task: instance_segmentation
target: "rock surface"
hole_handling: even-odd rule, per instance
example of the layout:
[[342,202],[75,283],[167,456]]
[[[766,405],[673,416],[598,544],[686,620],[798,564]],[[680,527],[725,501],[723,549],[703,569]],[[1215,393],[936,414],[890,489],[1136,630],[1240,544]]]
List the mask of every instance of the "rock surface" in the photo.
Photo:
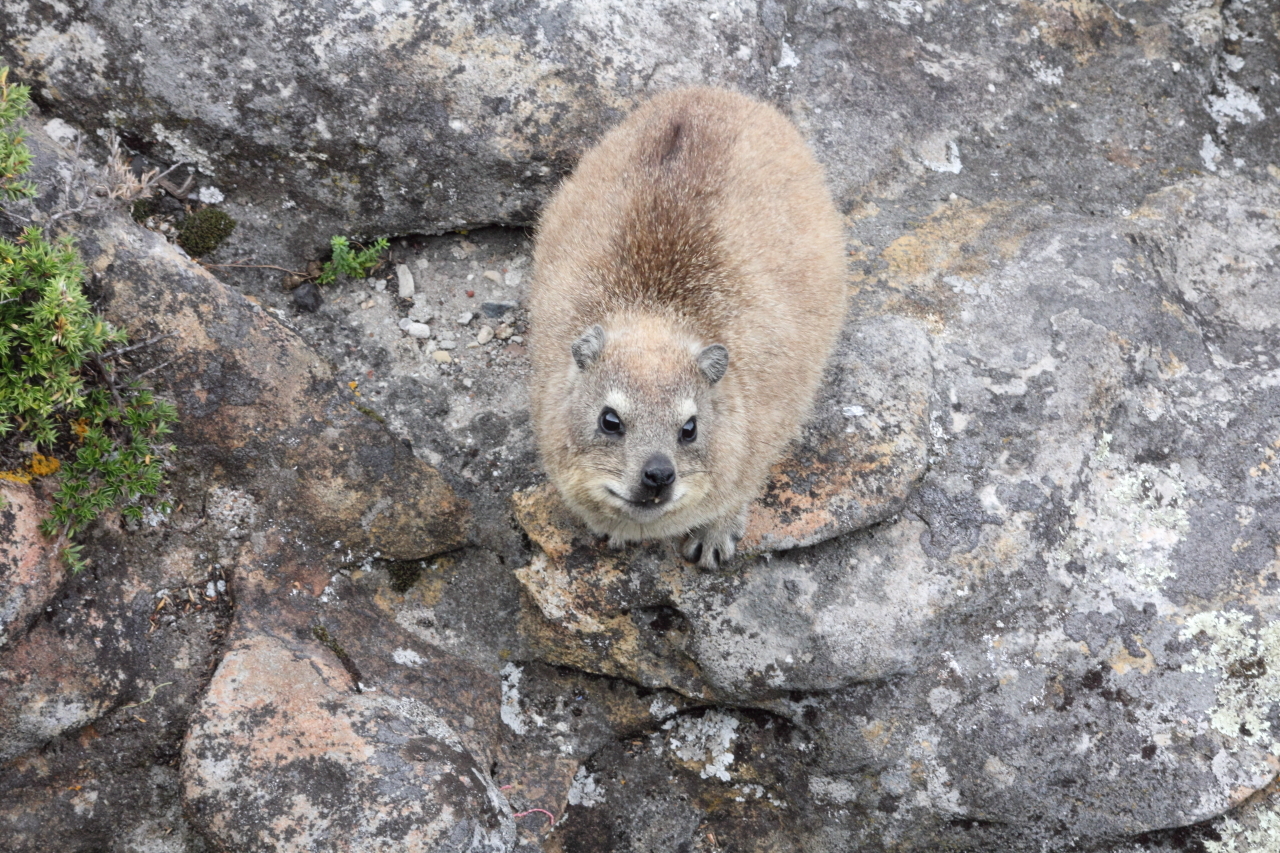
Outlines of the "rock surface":
[[88,537],[95,573],[71,581],[0,655],[3,764],[0,820],[14,849],[377,849],[378,844],[436,849],[866,851],[957,850],[1260,853],[1280,847],[1280,550],[1280,218],[1280,36],[1267,3],[1048,3],[686,4],[632,10],[608,3],[447,5],[393,12],[344,6],[262,12],[154,9],[153,26],[135,27],[136,11],[11,4],[0,18],[0,55],[33,80],[43,107],[84,128],[112,124],[156,159],[192,158],[244,225],[226,253],[299,268],[335,232],[411,234],[482,224],[523,224],[584,146],[646,92],[683,82],[723,81],[771,98],[791,112],[825,162],[849,228],[854,310],[812,425],[753,512],[745,556],[723,573],[695,572],[660,543],[608,552],[567,515],[538,475],[524,395],[528,237],[499,229],[394,242],[389,263],[367,280],[340,282],[301,314],[270,272],[221,267],[228,289],[121,219],[80,228],[81,245],[111,314],[138,338],[176,330],[141,356],[185,416],[171,488],[184,509],[153,529],[103,520]]
[[52,546],[40,533],[39,524],[48,512],[47,507],[27,484],[0,480],[0,649],[25,632],[56,591],[61,579],[59,573],[50,563],[57,557]]

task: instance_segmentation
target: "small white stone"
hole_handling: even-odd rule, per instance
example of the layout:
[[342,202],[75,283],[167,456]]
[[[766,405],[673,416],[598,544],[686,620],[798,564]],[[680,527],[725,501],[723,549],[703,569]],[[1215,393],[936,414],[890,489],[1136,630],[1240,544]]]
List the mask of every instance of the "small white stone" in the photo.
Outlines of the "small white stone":
[[407,326],[403,326],[404,331],[412,337],[421,339],[425,339],[431,337],[431,330],[429,325],[417,322],[409,321]]
[[482,345],[488,343],[493,339],[495,334],[494,329],[487,325],[483,325],[477,333],[476,342]]
[[511,337],[511,342],[515,344],[523,344],[524,340],[522,336],[516,335]]
[[495,329],[494,336],[500,340],[507,340],[512,336],[513,331],[510,325],[506,323],[502,323]]
[[457,342],[453,340],[442,340],[437,344],[441,350],[454,350],[457,346]]
[[443,364],[450,363],[452,360],[451,354],[443,350],[437,350],[431,354],[433,359],[438,363]]
[[472,312],[463,312],[458,317],[457,321],[459,325],[468,325],[472,320],[474,316]]
[[500,273],[494,270],[486,270],[483,275],[485,278],[496,283],[502,283],[502,277]]
[[469,378],[464,378],[462,381],[463,386],[467,388],[471,388],[473,384],[473,380]]
[[407,265],[403,264],[399,264],[396,268],[399,289],[398,294],[400,298],[406,299],[413,298],[415,291],[415,283],[412,273]]

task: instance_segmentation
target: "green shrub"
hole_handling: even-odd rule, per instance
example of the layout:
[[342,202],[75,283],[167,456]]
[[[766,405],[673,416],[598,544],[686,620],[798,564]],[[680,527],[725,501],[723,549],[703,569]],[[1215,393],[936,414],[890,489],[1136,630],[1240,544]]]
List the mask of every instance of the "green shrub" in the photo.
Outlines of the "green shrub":
[[[162,479],[162,455],[173,448],[161,443],[176,421],[176,409],[138,384],[115,376],[112,345],[122,345],[127,337],[93,312],[82,290],[83,270],[71,239],[49,242],[40,228],[30,226],[14,241],[0,238],[0,441],[27,439],[36,450],[23,470],[0,472],[0,477],[28,481],[34,477],[59,475],[50,515],[41,525],[45,535],[73,537],[102,512],[120,504],[126,517],[141,518],[140,497],[156,494]],[[28,167],[29,158],[3,146],[25,149],[20,136],[8,130],[9,123],[26,111],[26,90],[5,84],[7,68],[0,70],[0,158],[17,166],[3,180],[10,191]],[[78,544],[65,547],[63,557],[73,572],[84,567]]]
[[318,284],[329,284],[335,281],[339,273],[352,278],[364,278],[381,261],[381,257],[389,245],[386,238],[380,238],[368,247],[358,250],[353,250],[347,238],[335,235],[331,240],[332,259],[324,264],[316,280]]
[[29,112],[29,87],[7,83],[8,67],[0,67],[0,201],[14,201],[33,196],[35,192],[34,184],[20,178],[30,168],[30,153],[23,141],[23,132],[19,129],[10,129],[15,122]]
[[177,238],[179,245],[193,257],[202,257],[214,251],[233,231],[237,223],[233,218],[224,212],[212,207],[206,207],[188,215],[181,225]]

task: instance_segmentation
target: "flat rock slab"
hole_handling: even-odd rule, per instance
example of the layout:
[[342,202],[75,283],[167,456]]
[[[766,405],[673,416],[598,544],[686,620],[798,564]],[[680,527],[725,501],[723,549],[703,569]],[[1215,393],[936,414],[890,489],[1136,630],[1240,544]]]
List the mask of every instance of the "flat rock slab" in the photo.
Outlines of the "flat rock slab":
[[154,349],[169,359],[165,384],[175,398],[180,418],[176,439],[217,483],[249,492],[257,505],[254,526],[286,528],[343,553],[375,551],[391,559],[415,559],[460,546],[468,535],[471,514],[433,467],[423,462],[365,411],[354,390],[338,384],[329,365],[295,334],[257,306],[183,257],[159,236],[115,218],[82,237],[82,248],[94,271],[103,274],[108,319],[128,329],[133,340],[160,338]]
[[23,633],[57,590],[63,579],[65,570],[57,559],[55,544],[40,533],[39,524],[47,516],[48,508],[29,485],[0,480],[0,649],[10,643],[14,637]]
[[[813,417],[791,452],[775,465],[765,493],[751,505],[741,549],[746,555],[805,547],[884,520],[901,510],[926,467],[931,380],[927,336],[914,321],[889,315],[848,322],[816,403]],[[708,696],[689,657],[678,653],[632,619],[631,611],[668,606],[697,594],[707,582],[662,543],[611,550],[571,515],[551,485],[516,493],[513,500],[518,521],[546,556],[515,572],[542,617],[526,614],[528,635],[557,662]],[[740,571],[741,558],[724,571]]]
[[[188,734],[184,751],[183,778],[185,800],[198,827],[218,844],[240,851],[302,851],[447,850],[506,851],[513,847],[515,831],[509,807],[457,729],[431,705],[416,698],[354,681],[351,655],[327,633],[328,645],[317,637],[285,638],[257,632],[231,645],[209,687],[205,702]],[[408,666],[425,660],[410,648],[397,650]],[[496,703],[474,707],[474,712],[496,714]]]

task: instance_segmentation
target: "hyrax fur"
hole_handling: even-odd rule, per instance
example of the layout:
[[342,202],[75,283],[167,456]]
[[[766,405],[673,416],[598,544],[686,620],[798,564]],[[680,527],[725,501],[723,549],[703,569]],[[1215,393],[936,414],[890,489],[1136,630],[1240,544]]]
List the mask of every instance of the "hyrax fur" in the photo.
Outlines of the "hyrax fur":
[[842,324],[847,300],[842,224],[825,187],[822,171],[793,125],[773,108],[731,91],[693,87],[654,97],[588,152],[545,209],[538,227],[531,306],[532,416],[543,464],[568,506],[614,545],[642,539],[680,537],[683,556],[708,568],[731,558],[744,531],[747,506],[763,489],[769,470],[802,426]]

